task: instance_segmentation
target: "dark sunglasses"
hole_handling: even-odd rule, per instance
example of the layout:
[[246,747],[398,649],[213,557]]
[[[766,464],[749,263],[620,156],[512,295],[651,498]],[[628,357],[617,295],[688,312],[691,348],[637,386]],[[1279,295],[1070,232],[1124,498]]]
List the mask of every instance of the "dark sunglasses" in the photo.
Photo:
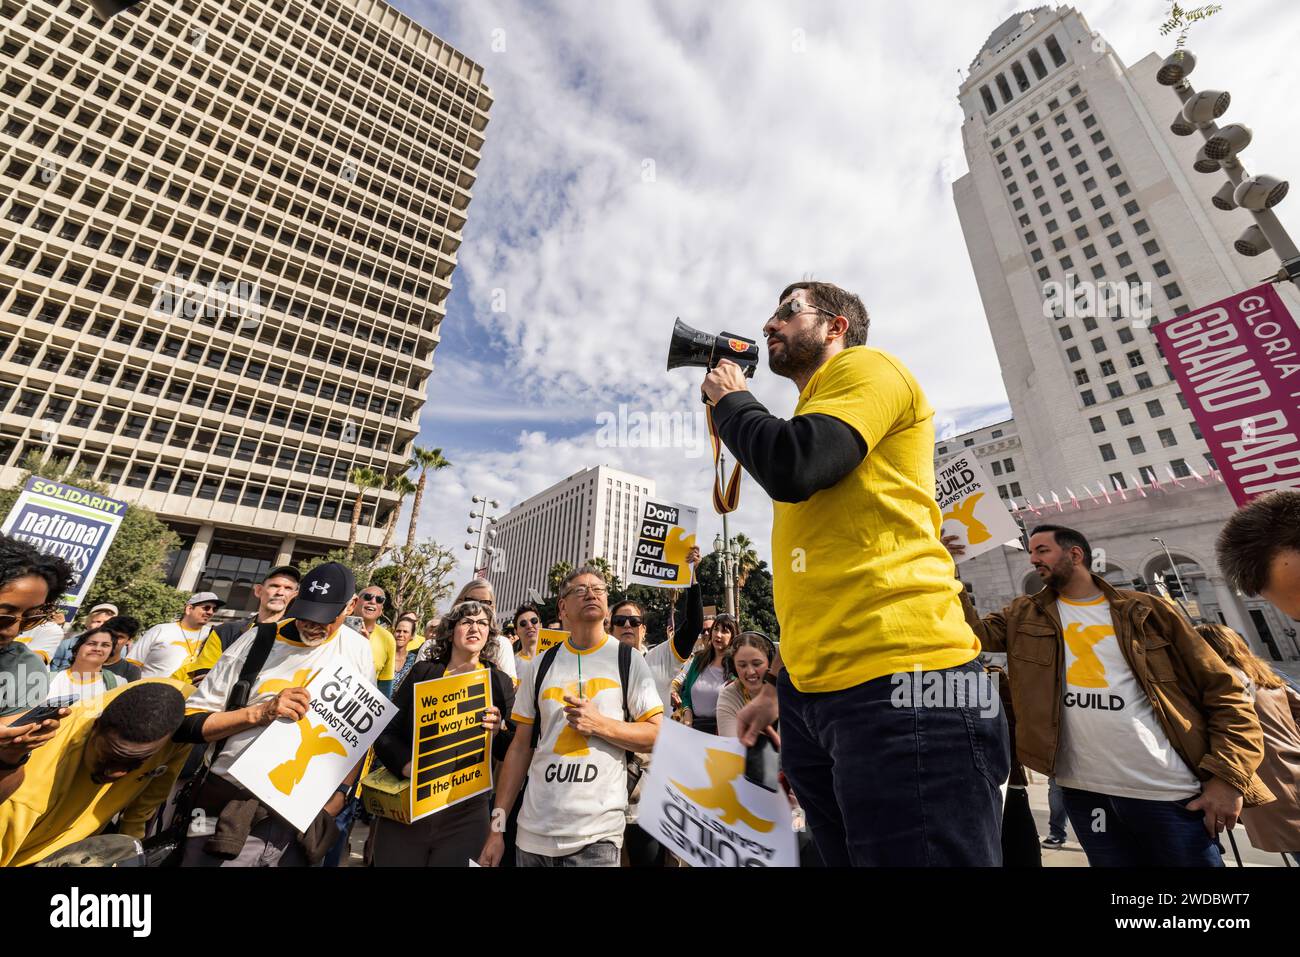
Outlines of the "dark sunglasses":
[[382,605],[386,604],[386,596],[369,593],[364,593],[360,596],[363,601]]
[[626,626],[639,627],[642,623],[643,619],[639,616],[627,615],[618,615],[611,618],[612,624],[616,626]]
[[16,621],[24,632],[44,624],[53,618],[55,609],[41,609],[21,616],[13,615],[0,615],[0,629],[6,629],[12,627]]
[[540,624],[540,619],[535,617],[533,618],[523,618],[519,619],[518,624],[522,626],[534,626]]

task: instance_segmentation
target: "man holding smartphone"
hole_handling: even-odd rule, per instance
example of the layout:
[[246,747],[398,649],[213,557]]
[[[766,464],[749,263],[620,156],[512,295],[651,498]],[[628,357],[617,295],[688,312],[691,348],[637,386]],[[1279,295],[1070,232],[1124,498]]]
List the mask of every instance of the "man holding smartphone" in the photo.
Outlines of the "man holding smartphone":
[[0,801],[7,799],[22,783],[26,764],[32,751],[53,737],[66,710],[45,721],[16,728],[7,726],[20,715],[44,701],[48,693],[49,675],[41,658],[15,639],[23,630],[37,627],[50,618],[50,602],[65,594],[74,574],[64,559],[45,555],[29,544],[17,538],[0,535]]

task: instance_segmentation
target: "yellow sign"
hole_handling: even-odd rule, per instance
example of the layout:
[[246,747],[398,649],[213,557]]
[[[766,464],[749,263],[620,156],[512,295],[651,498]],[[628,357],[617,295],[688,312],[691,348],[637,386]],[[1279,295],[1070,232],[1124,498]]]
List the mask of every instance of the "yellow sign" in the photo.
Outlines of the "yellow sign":
[[491,790],[492,786],[490,734],[481,724],[480,713],[492,706],[490,672],[484,669],[469,673],[421,682],[414,686],[415,707],[413,736],[410,822]]
[[630,573],[627,579],[627,585],[640,584],[655,587],[685,588],[691,584],[691,570],[685,558],[694,544],[699,510],[679,504],[646,500],[644,504],[639,531],[630,559]]
[[561,643],[567,639],[569,635],[569,631],[549,629],[540,629],[537,646],[534,659],[539,657],[552,647]]

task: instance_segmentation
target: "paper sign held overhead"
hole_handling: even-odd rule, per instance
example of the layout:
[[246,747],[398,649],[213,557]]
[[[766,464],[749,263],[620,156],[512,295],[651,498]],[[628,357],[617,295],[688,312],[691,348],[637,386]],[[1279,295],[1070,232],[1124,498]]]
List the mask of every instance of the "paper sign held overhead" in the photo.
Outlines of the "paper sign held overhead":
[[646,585],[654,587],[685,588],[690,586],[690,567],[686,562],[686,556],[694,544],[699,510],[679,504],[645,500],[638,533],[629,561],[628,585]]
[[301,832],[308,828],[347,774],[362,760],[378,735],[396,714],[396,706],[348,662],[341,660],[319,671],[306,686],[312,700],[307,714],[300,721],[278,720],[267,726],[230,766],[230,775]]
[[996,549],[1009,540],[1019,538],[1019,527],[1008,512],[974,454],[960,454],[941,463],[936,470],[936,500],[942,513],[941,535],[957,535],[966,552],[957,559],[959,563]]

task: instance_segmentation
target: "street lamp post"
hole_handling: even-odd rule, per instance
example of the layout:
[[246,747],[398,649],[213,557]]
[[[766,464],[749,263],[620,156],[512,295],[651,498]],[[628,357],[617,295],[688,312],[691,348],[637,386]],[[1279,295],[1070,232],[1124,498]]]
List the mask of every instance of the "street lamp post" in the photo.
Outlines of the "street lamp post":
[[485,559],[490,560],[497,551],[496,547],[490,544],[485,546],[485,539],[489,541],[496,538],[496,529],[489,527],[497,524],[497,519],[489,514],[489,509],[498,509],[501,503],[497,500],[475,495],[471,498],[473,504],[483,504],[482,512],[471,511],[468,516],[472,519],[479,519],[477,530],[473,524],[467,527],[467,533],[472,535],[477,532],[477,544],[466,542],[463,548],[475,551],[474,569],[476,576],[480,568],[486,568]]
[[1192,616],[1183,601],[1186,597],[1186,591],[1177,565],[1173,560],[1172,556],[1165,542],[1160,537],[1152,537],[1151,540],[1160,544],[1165,553],[1167,560],[1177,582],[1180,595],[1177,603],[1190,620]]
[[1221,128],[1214,122],[1225,113],[1231,101],[1230,93],[1214,90],[1194,91],[1187,79],[1196,66],[1196,59],[1190,51],[1183,50],[1167,56],[1157,73],[1157,82],[1173,89],[1184,105],[1169,128],[1177,136],[1187,136],[1200,131],[1206,142],[1199,152],[1193,167],[1197,172],[1208,173],[1222,170],[1230,180],[1213,197],[1213,206],[1225,212],[1245,207],[1257,223],[1245,231],[1234,244],[1234,250],[1245,256],[1257,256],[1272,247],[1281,260],[1281,268],[1271,281],[1290,281],[1300,286],[1300,251],[1272,210],[1288,193],[1289,183],[1266,173],[1249,177],[1237,156],[1251,143],[1252,131],[1240,123]]

